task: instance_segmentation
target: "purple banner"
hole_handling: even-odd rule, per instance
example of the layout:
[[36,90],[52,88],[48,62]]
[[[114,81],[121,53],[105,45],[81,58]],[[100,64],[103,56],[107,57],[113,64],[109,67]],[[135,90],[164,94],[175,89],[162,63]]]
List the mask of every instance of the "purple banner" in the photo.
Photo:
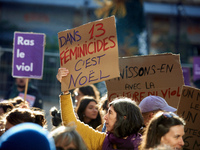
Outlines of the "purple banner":
[[44,50],[45,34],[37,33],[14,32],[14,40],[13,57],[12,76],[15,77],[34,78],[41,79],[43,74],[43,68]]
[[193,80],[195,81],[199,79],[200,79],[200,57],[196,56],[198,57],[193,57]]
[[191,86],[190,79],[191,78],[190,73],[190,68],[188,67],[182,67],[183,74],[184,80],[184,84],[190,86]]

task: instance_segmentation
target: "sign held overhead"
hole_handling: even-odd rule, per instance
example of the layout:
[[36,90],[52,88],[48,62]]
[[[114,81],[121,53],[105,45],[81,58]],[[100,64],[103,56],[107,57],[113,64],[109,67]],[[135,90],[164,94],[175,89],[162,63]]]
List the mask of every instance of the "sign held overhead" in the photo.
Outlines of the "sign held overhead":
[[70,72],[68,76],[63,78],[61,85],[61,91],[64,91],[88,85],[114,78],[119,76],[118,50],[117,36],[116,33],[115,17],[113,16],[107,18],[88,23],[76,28],[70,30],[66,30],[58,33],[59,46],[60,56],[60,66],[69,69]]

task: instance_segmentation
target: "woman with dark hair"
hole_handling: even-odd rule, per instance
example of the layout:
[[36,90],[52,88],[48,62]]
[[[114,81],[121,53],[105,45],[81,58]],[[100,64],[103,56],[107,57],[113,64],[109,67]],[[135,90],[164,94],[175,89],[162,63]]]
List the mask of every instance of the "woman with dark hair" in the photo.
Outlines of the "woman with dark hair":
[[177,150],[182,148],[182,147],[184,144],[183,139],[184,131],[185,121],[177,115],[171,112],[158,112],[152,119],[148,125],[145,132],[143,136],[142,147],[142,149],[147,149],[154,148],[160,145],[168,145],[172,148]]
[[[60,95],[61,111],[62,120],[64,125],[66,125],[71,122],[75,123],[77,127],[76,129],[83,139],[87,146],[91,150],[101,150],[124,149],[138,150],[141,140],[141,135],[142,134],[138,133],[143,124],[143,118],[139,108],[136,103],[136,102],[128,98],[124,97],[114,99],[109,105],[108,113],[104,117],[107,130],[107,133],[97,131],[77,119],[73,110],[71,95],[67,90]],[[57,79],[62,83],[62,77],[67,76],[69,72],[63,68],[58,70]],[[62,71],[65,70],[65,72]]]
[[84,96],[81,100],[80,104],[77,110],[77,114],[80,120],[81,121],[90,126],[94,129],[102,123],[102,118],[101,120],[100,112],[99,112],[96,100],[92,97]]

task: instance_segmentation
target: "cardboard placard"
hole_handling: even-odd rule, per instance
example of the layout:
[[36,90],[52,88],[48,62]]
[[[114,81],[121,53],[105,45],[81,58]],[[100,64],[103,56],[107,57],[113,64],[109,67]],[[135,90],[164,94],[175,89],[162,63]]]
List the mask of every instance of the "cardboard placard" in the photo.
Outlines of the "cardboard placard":
[[116,32],[115,17],[113,16],[107,18],[88,23],[79,27],[70,30],[66,30],[58,33],[59,46],[60,56],[60,66],[69,69],[69,75],[63,78],[61,86],[61,91],[71,90],[72,89],[103,81],[117,77],[119,77],[118,49],[117,37]]
[[13,55],[12,74],[13,77],[17,77],[32,78],[41,79],[43,75],[43,68],[44,52],[45,38],[45,34],[39,33],[18,32],[15,32],[14,35],[14,42]]
[[200,122],[200,89],[195,88],[187,86],[183,86],[179,104],[178,107],[177,113],[178,115],[183,117],[186,122],[185,130],[185,134],[183,138],[185,143],[184,148],[185,149],[192,150],[196,150],[200,149],[200,130],[199,126]]
[[116,78],[111,80],[106,81],[107,88],[108,92],[108,98],[111,102],[113,98],[121,96],[125,96],[131,98],[139,103],[142,99],[149,95],[155,95],[163,97],[171,106],[177,108],[178,103],[181,92],[181,89],[184,84],[183,76],[181,67],[180,62],[180,56],[173,54],[160,54],[156,55],[138,56],[129,57],[125,57],[119,58],[120,70],[120,78]]

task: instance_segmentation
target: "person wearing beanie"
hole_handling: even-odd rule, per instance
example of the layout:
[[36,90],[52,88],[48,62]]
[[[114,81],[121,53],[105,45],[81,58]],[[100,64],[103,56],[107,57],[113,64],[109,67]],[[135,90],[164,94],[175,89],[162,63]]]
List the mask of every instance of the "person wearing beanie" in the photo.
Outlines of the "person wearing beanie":
[[39,125],[34,123],[21,123],[11,128],[3,134],[0,138],[0,150],[56,150],[54,141],[53,137],[49,136],[49,132]]
[[155,114],[160,111],[173,112],[177,111],[177,109],[170,106],[168,104],[166,101],[166,100],[159,96],[150,95],[146,97],[140,102],[139,106],[143,116],[145,126],[147,126],[147,125],[151,119],[152,117],[153,119],[154,114]]

